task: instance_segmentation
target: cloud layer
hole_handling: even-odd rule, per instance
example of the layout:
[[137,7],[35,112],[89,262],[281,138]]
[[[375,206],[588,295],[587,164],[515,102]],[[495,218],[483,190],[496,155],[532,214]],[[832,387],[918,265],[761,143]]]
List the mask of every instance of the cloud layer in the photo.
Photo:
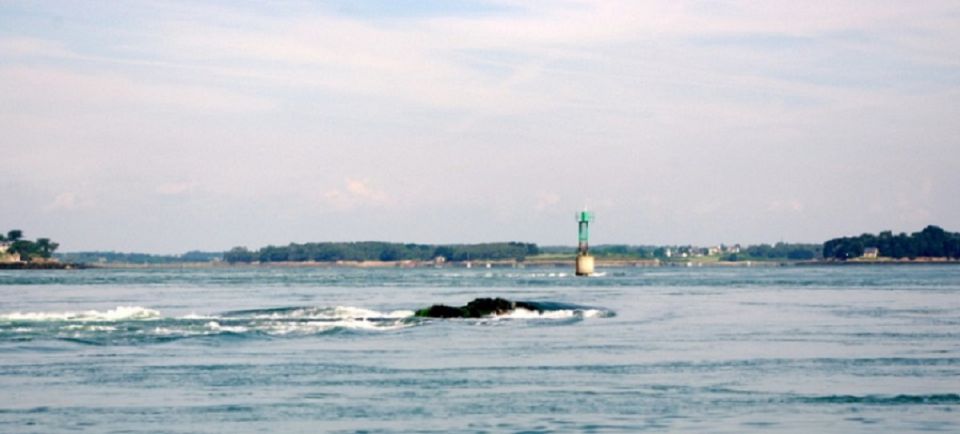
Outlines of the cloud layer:
[[616,1],[522,2],[498,1],[427,2],[401,9],[360,2],[283,2],[267,8],[233,2],[146,2],[99,4],[6,2],[0,8],[0,128],[6,175],[1,182],[3,224],[59,240],[66,250],[99,249],[166,251],[301,241],[375,239],[424,242],[511,240],[573,244],[572,213],[586,205],[597,211],[596,242],[683,243],[818,241],[837,235],[884,229],[905,230],[960,221],[960,205],[946,198],[958,196],[960,153],[960,7],[955,2],[843,1],[830,3],[721,1],[621,2]]

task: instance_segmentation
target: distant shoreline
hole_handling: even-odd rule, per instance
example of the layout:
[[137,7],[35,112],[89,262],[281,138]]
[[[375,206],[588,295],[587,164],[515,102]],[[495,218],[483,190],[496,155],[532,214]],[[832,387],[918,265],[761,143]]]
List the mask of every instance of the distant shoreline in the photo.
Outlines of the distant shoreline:
[[[311,268],[400,269],[423,268],[451,269],[522,268],[573,268],[574,259],[560,259],[538,260],[534,259],[525,261],[507,260],[473,261],[452,261],[442,263],[414,261],[291,261],[238,263],[232,264],[225,262],[192,262],[153,264],[131,263],[63,263],[56,262],[34,263],[12,263],[0,264],[0,270],[113,269],[198,269],[221,268]],[[941,258],[892,259],[888,258],[868,259],[860,258],[846,261],[832,260],[790,261],[766,260],[716,261],[676,261],[617,259],[607,259],[597,258],[597,268],[664,267],[702,268],[707,267],[767,267],[812,266],[887,266],[932,265],[960,265],[960,260]]]
[[76,263],[65,263],[53,261],[45,261],[43,262],[0,262],[0,270],[66,270],[92,268],[88,264]]

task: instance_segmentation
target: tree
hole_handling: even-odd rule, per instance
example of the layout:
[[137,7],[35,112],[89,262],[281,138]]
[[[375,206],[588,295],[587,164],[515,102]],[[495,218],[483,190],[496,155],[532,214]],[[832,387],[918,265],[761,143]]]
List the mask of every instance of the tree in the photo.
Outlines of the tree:
[[823,252],[824,257],[843,259],[848,259],[862,256],[865,247],[877,247],[880,256],[895,258],[940,257],[960,258],[960,233],[954,233],[948,232],[939,227],[931,225],[920,231],[909,235],[902,233],[894,236],[891,231],[883,231],[879,235],[865,234],[855,237],[845,237],[832,239],[824,243]]
[[59,246],[59,244],[51,242],[49,238],[38,238],[35,243],[35,251],[40,257],[45,258],[50,258],[52,254]]
[[434,253],[434,257],[442,257],[446,260],[452,260],[454,253],[454,249],[449,246],[440,246],[435,249]]
[[22,230],[10,230],[7,234],[7,239],[12,242],[16,242],[22,238],[23,234]]
[[246,247],[234,247],[223,255],[224,260],[231,264],[239,262],[248,263],[253,262],[255,258],[254,252],[249,251]]
[[810,250],[804,249],[792,249],[787,254],[787,258],[793,260],[810,260],[815,258],[815,252]]
[[18,239],[12,243],[8,249],[9,253],[15,253],[20,255],[22,259],[28,259],[33,257],[38,256],[36,245],[33,241]]
[[399,249],[393,246],[388,246],[381,251],[378,259],[381,261],[395,261],[401,259],[402,255]]

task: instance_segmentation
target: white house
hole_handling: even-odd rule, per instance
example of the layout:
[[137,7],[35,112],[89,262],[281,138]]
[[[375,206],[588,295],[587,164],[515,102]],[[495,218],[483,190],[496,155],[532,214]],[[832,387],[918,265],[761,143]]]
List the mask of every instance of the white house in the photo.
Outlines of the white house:
[[9,253],[9,249],[12,244],[5,242],[0,242],[0,263],[8,263],[19,262],[21,261],[21,257],[19,253]]

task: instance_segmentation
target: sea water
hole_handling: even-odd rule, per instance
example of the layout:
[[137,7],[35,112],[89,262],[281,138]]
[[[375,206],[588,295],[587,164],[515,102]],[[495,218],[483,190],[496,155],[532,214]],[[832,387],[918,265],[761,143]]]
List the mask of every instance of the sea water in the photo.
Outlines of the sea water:
[[[245,432],[632,432],[644,430],[686,432],[960,432],[960,266],[837,266],[831,267],[689,268],[610,268],[599,277],[579,278],[563,268],[462,268],[378,269],[250,267],[195,269],[0,271],[0,433],[98,432],[232,433]],[[475,319],[428,319],[413,317],[414,310],[438,303],[460,306],[479,296],[538,302],[551,308]]]

